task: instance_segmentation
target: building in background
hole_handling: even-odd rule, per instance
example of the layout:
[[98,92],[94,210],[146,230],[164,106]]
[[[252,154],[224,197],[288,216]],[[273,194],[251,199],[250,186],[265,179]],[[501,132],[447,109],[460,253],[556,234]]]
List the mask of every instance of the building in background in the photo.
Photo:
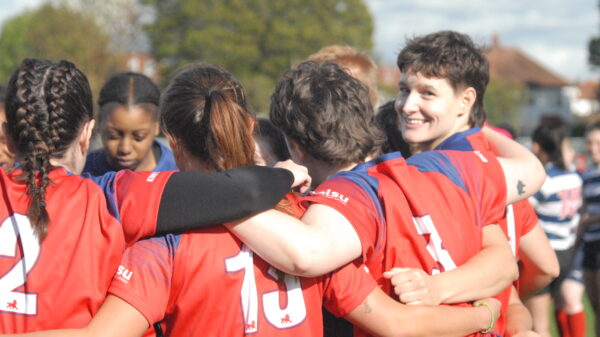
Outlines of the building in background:
[[526,97],[519,110],[519,130],[521,135],[529,135],[538,124],[540,116],[547,114],[559,115],[569,122],[573,121],[573,116],[571,112],[571,104],[567,90],[569,83],[564,79],[548,70],[516,48],[504,47],[500,45],[498,36],[495,35],[492,40],[492,46],[483,52],[490,65],[490,77],[504,83],[517,85],[524,88]]

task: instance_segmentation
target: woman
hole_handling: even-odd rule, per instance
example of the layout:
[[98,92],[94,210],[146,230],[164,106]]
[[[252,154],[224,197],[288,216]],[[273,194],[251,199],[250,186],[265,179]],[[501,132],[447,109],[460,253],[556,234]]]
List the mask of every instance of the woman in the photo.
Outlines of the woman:
[[[279,335],[318,336],[322,334],[321,309],[322,303],[339,316],[343,316],[380,335],[402,332],[443,335],[458,335],[484,329],[491,323],[487,308],[408,307],[395,302],[376,287],[374,281],[360,265],[350,264],[331,274],[317,278],[301,278],[281,273],[264,262],[224,228],[219,227],[177,235],[171,235],[140,241],[128,249],[102,308],[88,327],[79,331],[60,331],[40,333],[35,336],[140,336],[149,325],[161,320],[166,324],[166,336],[236,336],[246,334],[264,336]],[[173,149],[178,166],[183,170],[217,171],[254,162],[254,145],[252,138],[253,117],[248,108],[242,87],[232,75],[218,67],[200,64],[187,68],[176,76],[164,94],[162,105],[162,126]],[[278,207],[298,217],[300,211],[294,203],[282,202]],[[429,322],[429,324],[410,324],[416,321]],[[491,302],[495,312],[499,303]]]
[[88,155],[84,172],[88,172],[93,175],[100,175],[110,171],[125,169],[130,169],[134,171],[160,171],[177,170],[172,154],[169,148],[159,142],[155,138],[159,133],[158,108],[160,97],[160,90],[149,78],[142,74],[130,72],[115,74],[103,85],[98,102],[100,131],[103,148],[92,152]]
[[565,155],[569,149],[568,130],[564,122],[560,118],[546,117],[534,131],[532,136],[533,146],[533,151],[545,166],[548,177],[540,191],[530,198],[530,202],[536,211],[542,227],[556,253],[560,267],[559,276],[547,287],[539,291],[524,302],[532,313],[534,330],[544,336],[550,336],[548,314],[549,306],[554,302],[557,324],[563,336],[585,336],[585,315],[582,300],[584,289],[581,279],[572,274],[577,229],[579,222],[579,213],[582,202],[581,194],[582,180],[578,174],[570,170]]
[[[100,306],[125,248],[140,238],[157,234],[166,233],[242,217],[270,208],[288,191],[293,180],[289,171],[281,169],[250,167],[213,174],[194,172],[153,172],[137,173],[129,171],[113,172],[92,180],[77,175],[83,168],[93,126],[91,93],[86,76],[70,62],[62,61],[56,64],[40,59],[25,59],[11,77],[6,98],[7,140],[18,163],[12,171],[0,170],[0,187],[2,194],[0,205],[0,288],[1,292],[0,329],[3,333],[17,333],[51,328],[84,327]],[[290,165],[299,178],[303,170]]]

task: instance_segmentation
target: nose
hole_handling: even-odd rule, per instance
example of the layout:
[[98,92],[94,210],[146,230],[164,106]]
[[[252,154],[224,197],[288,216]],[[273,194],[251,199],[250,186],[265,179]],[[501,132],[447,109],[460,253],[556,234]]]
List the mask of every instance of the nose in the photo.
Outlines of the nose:
[[129,154],[132,150],[132,142],[130,138],[128,137],[123,137],[119,143],[118,148],[118,150],[119,154],[124,155],[125,155]]
[[418,103],[417,96],[411,92],[403,93],[401,92],[397,97],[395,103],[395,110],[400,114],[404,113],[406,114],[410,114],[418,111]]

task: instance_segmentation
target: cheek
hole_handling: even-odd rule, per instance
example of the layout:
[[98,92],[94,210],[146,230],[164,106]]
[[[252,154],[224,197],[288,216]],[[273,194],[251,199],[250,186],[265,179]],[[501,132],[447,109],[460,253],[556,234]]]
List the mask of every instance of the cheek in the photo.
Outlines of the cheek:
[[153,143],[153,137],[148,137],[148,138],[138,142],[136,141],[133,142],[134,147],[133,145],[135,151],[140,159],[146,157],[151,151]]
[[118,150],[118,148],[120,140],[117,140],[103,139],[103,144],[105,149],[109,154],[111,157],[115,157]]

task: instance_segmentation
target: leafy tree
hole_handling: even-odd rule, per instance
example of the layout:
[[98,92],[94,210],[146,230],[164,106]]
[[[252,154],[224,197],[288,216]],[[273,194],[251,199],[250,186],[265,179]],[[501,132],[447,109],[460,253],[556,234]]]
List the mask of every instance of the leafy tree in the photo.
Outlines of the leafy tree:
[[519,129],[520,123],[519,116],[520,106],[525,102],[527,93],[526,89],[522,86],[502,82],[492,78],[487,87],[484,100],[484,105],[488,116],[487,120],[491,125],[509,124],[516,128],[514,129]]
[[362,0],[292,0],[282,1],[260,0],[144,0],[155,9],[156,17],[155,22],[147,27],[154,54],[163,70],[163,74],[169,74],[175,69],[191,62],[202,61],[220,65],[235,74],[247,87],[254,106],[264,111],[268,105],[266,93],[271,92],[278,77],[295,62],[305,58],[325,45],[334,44],[347,44],[366,51],[372,50],[373,23],[369,12]]
[[47,3],[36,9],[31,10],[7,20],[3,26],[0,36],[0,79],[6,83],[14,69],[19,65],[23,58],[31,57],[48,59],[54,61],[65,59],[74,63],[88,76],[93,90],[97,91],[107,75],[117,67],[119,61],[108,49],[109,39],[95,23],[93,19],[66,6],[57,6]]

